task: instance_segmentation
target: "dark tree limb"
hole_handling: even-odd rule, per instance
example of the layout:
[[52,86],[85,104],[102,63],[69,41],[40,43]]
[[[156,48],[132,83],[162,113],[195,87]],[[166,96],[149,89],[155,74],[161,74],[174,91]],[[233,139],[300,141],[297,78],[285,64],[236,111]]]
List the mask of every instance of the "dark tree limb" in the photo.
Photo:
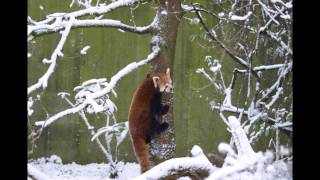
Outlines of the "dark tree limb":
[[252,73],[257,79],[259,82],[260,78],[259,75],[251,68],[250,68],[248,63],[241,58],[235,55],[230,49],[225,46],[225,44],[218,39],[215,34],[212,33],[203,21],[203,20],[200,15],[199,12],[193,4],[194,9],[199,20],[201,24],[204,28],[207,33],[212,40],[216,41],[221,48],[225,50],[225,51],[234,61],[242,66],[247,69],[250,69]]

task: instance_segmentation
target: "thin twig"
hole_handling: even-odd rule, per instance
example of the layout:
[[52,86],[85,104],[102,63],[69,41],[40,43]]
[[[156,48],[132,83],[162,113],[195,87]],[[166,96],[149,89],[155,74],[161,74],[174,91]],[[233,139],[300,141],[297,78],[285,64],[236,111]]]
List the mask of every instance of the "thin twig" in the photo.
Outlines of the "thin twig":
[[[207,33],[211,39],[217,42],[219,46],[225,50],[225,51],[233,60],[247,69],[249,68],[249,67],[248,63],[241,58],[237,56],[228,48],[216,37],[216,35],[211,32],[208,28],[203,21],[203,20],[200,15],[198,10],[193,6],[197,16],[201,24],[204,28]],[[254,72],[251,67],[251,71],[253,74],[257,79],[259,82],[260,78],[259,75],[255,72]]]

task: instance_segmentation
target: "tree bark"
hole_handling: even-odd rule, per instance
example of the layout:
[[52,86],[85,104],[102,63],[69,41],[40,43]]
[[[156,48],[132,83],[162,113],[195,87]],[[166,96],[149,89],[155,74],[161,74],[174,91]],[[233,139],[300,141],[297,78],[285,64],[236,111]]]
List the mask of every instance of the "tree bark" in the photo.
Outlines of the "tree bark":
[[[177,34],[179,22],[182,15],[181,10],[181,5],[180,0],[160,0],[157,12],[159,19],[159,29],[152,35],[160,37],[163,42],[161,45],[161,50],[159,55],[151,64],[151,73],[160,72],[165,72],[168,67],[171,69],[171,78],[173,73],[173,67],[175,54],[175,50]],[[149,148],[150,160],[154,165],[159,163],[165,160],[175,157],[175,135],[173,113],[173,93],[164,93],[162,97],[162,103],[170,105],[169,112],[163,116],[163,121],[169,123],[169,128],[165,132],[161,133],[159,137],[151,141]],[[173,82],[174,85],[174,79]]]

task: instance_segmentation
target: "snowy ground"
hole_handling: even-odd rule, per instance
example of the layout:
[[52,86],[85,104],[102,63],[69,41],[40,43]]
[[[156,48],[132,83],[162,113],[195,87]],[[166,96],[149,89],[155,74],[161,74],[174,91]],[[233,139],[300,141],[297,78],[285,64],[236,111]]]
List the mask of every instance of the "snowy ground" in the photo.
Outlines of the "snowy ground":
[[[76,163],[64,164],[59,156],[53,155],[51,157],[45,158],[41,158],[33,160],[29,160],[29,164],[36,169],[48,177],[42,179],[63,180],[109,180],[110,168],[109,164],[102,163],[98,164],[96,163],[81,165]],[[214,177],[224,177],[221,179],[230,180],[239,180],[237,179],[246,180],[292,180],[292,160],[286,163],[282,160],[270,162],[266,161],[263,162],[257,161],[257,164],[253,168],[249,168],[249,171],[243,171],[241,170],[243,166],[247,166],[249,164],[240,164],[243,162],[239,162],[233,166],[226,166],[223,168],[212,167],[210,171],[214,171],[211,175]],[[154,168],[152,172],[146,172],[144,178],[147,179],[153,177],[152,179],[159,179],[154,177],[163,177],[162,174],[170,171],[165,169],[173,169],[178,168],[174,166],[182,167],[181,163],[187,166],[191,161],[193,166],[199,164],[203,167],[206,161],[195,155],[193,157],[177,158],[169,160]],[[131,180],[140,175],[140,169],[138,163],[128,163],[120,162],[117,164],[118,174],[117,180]],[[182,177],[178,180],[191,180],[187,177]]]
[[[109,164],[102,163],[100,164],[95,163],[84,165],[80,165],[76,163],[63,164],[62,159],[55,155],[50,156],[52,157],[46,158],[41,158],[29,161],[30,164],[37,169],[51,178],[55,180],[89,180],[87,179],[94,180],[105,180],[109,179]],[[140,169],[138,163],[127,163],[119,162],[117,165],[119,169],[119,175],[118,180],[128,180],[138,176],[140,173]]]

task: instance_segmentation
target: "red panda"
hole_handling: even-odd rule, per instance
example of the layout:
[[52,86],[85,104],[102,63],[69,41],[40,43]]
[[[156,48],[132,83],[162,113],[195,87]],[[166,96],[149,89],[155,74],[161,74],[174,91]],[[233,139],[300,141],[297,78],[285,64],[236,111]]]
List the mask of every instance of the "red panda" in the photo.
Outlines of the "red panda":
[[170,75],[170,69],[168,68],[165,73],[161,72],[153,75],[148,74],[141,85],[137,89],[134,94],[132,99],[128,117],[129,127],[129,133],[130,133],[134,151],[137,159],[140,165],[141,174],[142,173],[150,169],[149,157],[148,150],[148,145],[155,135],[159,134],[167,129],[169,125],[167,122],[162,122],[162,115],[166,114],[169,109],[169,105],[161,105],[161,97],[163,92],[167,92],[171,93],[173,89],[172,81]]

